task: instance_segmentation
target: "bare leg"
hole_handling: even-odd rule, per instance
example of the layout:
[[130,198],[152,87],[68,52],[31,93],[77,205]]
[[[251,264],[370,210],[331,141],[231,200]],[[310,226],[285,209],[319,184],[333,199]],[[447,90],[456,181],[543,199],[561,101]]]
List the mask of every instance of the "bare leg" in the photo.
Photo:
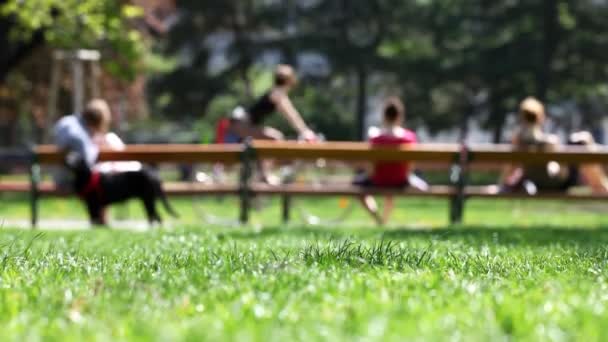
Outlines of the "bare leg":
[[[608,193],[608,178],[601,165],[597,164],[581,164],[579,167],[584,182],[591,188],[594,193]],[[570,141],[576,144],[585,146],[589,150],[595,150],[596,144],[592,135],[587,131],[573,133],[570,137]]]
[[592,190],[592,192],[601,194],[608,193],[608,178],[600,164],[586,164],[579,167],[579,168],[584,181]]
[[361,202],[368,213],[371,215],[378,225],[380,225],[383,223],[379,213],[377,202],[375,201],[374,197],[369,195],[365,195],[365,196],[360,197]]
[[384,206],[383,215],[382,220],[385,225],[388,221],[391,215],[394,208],[394,197],[392,196],[386,196]]
[[105,223],[103,224],[107,224],[108,220],[108,207],[106,206],[101,206],[100,211],[100,213],[101,221]]
[[272,140],[279,141],[285,139],[283,133],[274,128],[265,126],[265,127],[251,125],[247,123],[243,122],[237,122],[232,124],[231,128],[233,132],[243,139],[250,137],[254,139],[261,140]]
[[[280,141],[284,140],[284,136],[283,133],[271,127],[265,127],[253,126],[247,123],[240,122],[238,123],[234,123],[232,129],[237,135],[244,139],[250,137],[254,139]],[[271,177],[269,172],[273,167],[273,161],[269,160],[263,160],[257,165],[263,182],[274,185],[278,185],[279,181],[276,177]]]

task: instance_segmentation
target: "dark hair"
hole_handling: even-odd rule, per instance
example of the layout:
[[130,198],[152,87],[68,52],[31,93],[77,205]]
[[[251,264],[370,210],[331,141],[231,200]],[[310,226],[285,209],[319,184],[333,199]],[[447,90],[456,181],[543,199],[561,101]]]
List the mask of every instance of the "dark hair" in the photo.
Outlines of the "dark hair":
[[295,72],[291,66],[282,64],[277,66],[274,76],[274,82],[275,86],[281,86],[290,85],[296,84],[297,80]]
[[539,118],[537,114],[533,112],[526,110],[522,110],[520,115],[525,122],[531,124],[536,124],[539,122]]
[[397,120],[405,118],[405,107],[403,103],[399,98],[395,97],[390,97],[392,98],[387,99],[384,107],[384,120],[389,123],[395,123]]

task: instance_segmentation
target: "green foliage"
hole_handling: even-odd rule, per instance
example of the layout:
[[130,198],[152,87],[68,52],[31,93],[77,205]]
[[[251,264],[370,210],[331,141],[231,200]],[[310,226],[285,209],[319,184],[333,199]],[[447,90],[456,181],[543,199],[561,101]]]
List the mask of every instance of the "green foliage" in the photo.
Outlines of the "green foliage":
[[133,79],[143,66],[140,60],[146,55],[147,49],[140,33],[131,26],[128,20],[140,17],[144,13],[140,8],[117,1],[77,0],[34,0],[30,1],[8,0],[0,9],[2,15],[14,18],[16,25],[11,33],[14,39],[26,41],[31,37],[34,32],[43,32],[47,43],[56,48],[65,49],[73,49],[86,48],[102,50],[105,54],[106,68],[116,76],[128,79]]
[[[279,53],[281,62],[296,63],[300,52],[317,53],[326,58],[331,68],[330,75],[321,77],[308,75],[302,86],[312,88],[298,93],[295,100],[305,113],[327,112],[327,105],[333,95],[336,100],[330,115],[339,113],[334,124],[343,132],[354,132],[362,95],[399,94],[407,101],[411,125],[426,126],[434,132],[459,125],[463,118],[476,116],[487,128],[492,130],[497,141],[503,138],[503,127],[508,113],[513,111],[524,96],[533,95],[553,103],[571,99],[583,104],[591,98],[604,98],[605,81],[608,75],[603,53],[607,45],[602,33],[608,30],[608,22],[602,19],[608,14],[608,6],[589,0],[575,2],[563,0],[499,1],[437,0],[411,1],[386,0],[348,1],[317,0],[302,6],[299,2],[235,1],[189,1],[179,2],[185,15],[170,37],[165,53],[169,56],[183,56],[186,50],[190,54],[174,71],[161,78],[162,91],[174,94],[173,101],[161,110],[172,113],[186,113],[193,107],[201,108],[203,113],[214,97],[232,93],[247,99],[247,72],[259,67],[258,60],[268,52]],[[227,46],[228,65],[221,71],[209,70],[213,48],[200,43],[217,32],[229,33],[233,39],[222,40]],[[363,73],[367,74],[367,94],[358,93],[356,79]],[[309,118],[314,126],[327,128],[329,114]],[[486,94],[486,100],[479,104],[472,100],[476,94]]]

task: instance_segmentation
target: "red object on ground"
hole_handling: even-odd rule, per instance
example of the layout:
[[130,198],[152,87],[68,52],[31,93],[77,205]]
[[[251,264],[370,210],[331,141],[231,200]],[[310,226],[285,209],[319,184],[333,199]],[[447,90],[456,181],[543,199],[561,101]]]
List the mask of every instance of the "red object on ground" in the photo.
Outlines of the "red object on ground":
[[216,126],[215,143],[225,143],[226,137],[230,124],[230,120],[227,118],[223,118],[218,121],[218,122]]
[[[374,186],[399,186],[406,184],[410,170],[408,163],[400,162],[381,162],[375,164],[373,174],[371,178]],[[415,133],[406,129],[400,129],[397,134],[392,134],[384,132],[377,136],[370,139],[372,146],[398,146],[404,144],[414,144],[418,141]]]

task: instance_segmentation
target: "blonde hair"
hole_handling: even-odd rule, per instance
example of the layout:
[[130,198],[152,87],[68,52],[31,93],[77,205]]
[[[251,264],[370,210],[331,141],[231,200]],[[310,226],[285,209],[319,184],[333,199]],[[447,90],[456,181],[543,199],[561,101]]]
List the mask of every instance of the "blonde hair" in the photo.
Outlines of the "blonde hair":
[[94,99],[88,102],[82,114],[82,117],[87,126],[99,131],[107,130],[110,124],[111,118],[111,112],[109,106],[105,100],[101,99]]
[[519,116],[521,120],[527,123],[534,124],[541,124],[545,121],[546,115],[545,108],[544,104],[537,99],[533,97],[528,97],[522,101],[519,108]]
[[289,65],[283,64],[278,64],[275,70],[274,77],[274,82],[276,86],[281,86],[288,85],[292,86],[297,83],[297,79],[295,71],[293,67]]

